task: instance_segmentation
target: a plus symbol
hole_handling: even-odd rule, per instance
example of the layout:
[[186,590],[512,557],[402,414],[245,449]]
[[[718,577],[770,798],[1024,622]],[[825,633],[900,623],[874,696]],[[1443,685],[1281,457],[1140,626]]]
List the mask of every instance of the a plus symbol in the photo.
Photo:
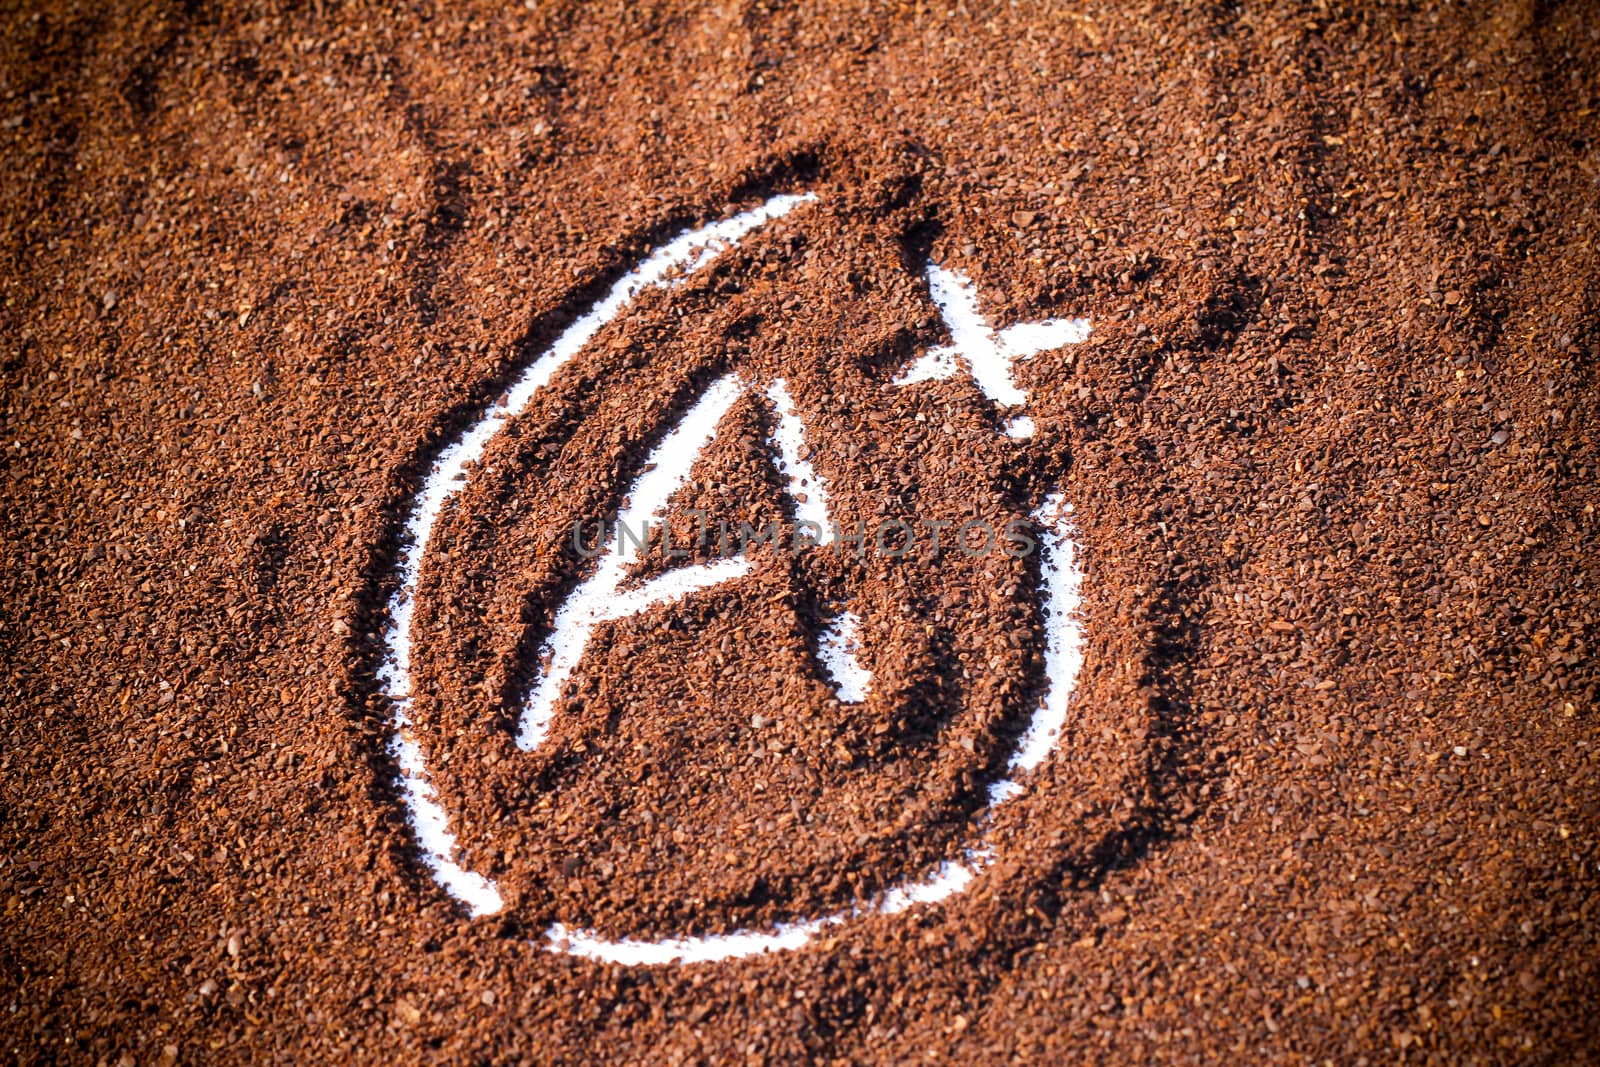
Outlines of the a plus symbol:
[[[973,284],[963,275],[930,263],[927,274],[930,293],[951,335],[952,343],[930,349],[894,380],[897,385],[952,377],[966,369],[981,392],[1002,410],[1022,408],[1028,395],[1012,380],[1012,363],[1044,351],[1084,341],[1091,332],[1088,318],[1061,318],[1018,324],[996,332],[980,312]],[[1006,432],[1015,439],[1029,438],[1034,432],[1033,420],[1017,412],[1006,423]]]

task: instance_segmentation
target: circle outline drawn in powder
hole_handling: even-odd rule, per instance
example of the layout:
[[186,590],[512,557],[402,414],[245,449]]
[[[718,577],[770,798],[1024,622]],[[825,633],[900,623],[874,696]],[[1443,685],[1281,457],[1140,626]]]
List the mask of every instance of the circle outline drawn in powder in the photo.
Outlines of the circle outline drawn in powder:
[[[456,861],[456,843],[429,776],[422,743],[412,723],[411,625],[420,576],[433,529],[448,499],[461,489],[488,445],[598,332],[646,288],[677,286],[760,226],[816,199],[812,194],[783,194],[735,216],[686,232],[652,252],[571,325],[480,415],[435,455],[405,509],[405,540],[391,567],[396,586],[390,598],[377,681],[391,708],[389,750],[397,765],[406,815],[423,860],[436,882],[475,917],[499,912],[505,906],[496,883]],[[959,859],[942,861],[934,870],[878,893],[871,902],[818,917],[781,922],[770,928],[691,937],[611,938],[552,922],[540,939],[548,950],[629,966],[713,962],[802,947],[824,929],[870,915],[891,915],[951,898],[966,889],[996,858],[980,832],[977,843],[962,847]],[[975,820],[981,829],[998,807],[1025,792],[1020,781],[1053,753],[1082,662],[1083,634],[1078,614],[1082,571],[1069,505],[1054,491],[1032,515],[1040,527],[1040,594],[1046,640],[1044,690],[1001,778],[989,783],[987,801]],[[1038,326],[1014,327],[997,335],[978,319],[967,282],[931,264],[928,275],[935,299],[945,311],[957,344],[934,350],[896,384],[952,372],[954,354],[965,339],[980,350],[968,368],[993,400],[1007,402],[984,385],[978,360],[1003,356],[1007,334],[1021,335]],[[698,403],[669,430],[657,451],[691,434],[690,421],[715,423],[719,410],[745,391],[747,384],[730,374],[704,391]],[[686,576],[673,600],[744,571],[724,560],[697,568],[709,572],[721,566],[715,577]],[[531,752],[542,738],[542,723],[530,727],[526,711],[518,745]],[[1070,326],[1079,341],[1088,334],[1086,320],[1055,320],[1042,326]],[[1008,432],[1014,437],[1029,437],[1032,423],[1018,414]],[[783,398],[782,381],[773,382],[768,394]],[[697,452],[711,433],[703,426]]]

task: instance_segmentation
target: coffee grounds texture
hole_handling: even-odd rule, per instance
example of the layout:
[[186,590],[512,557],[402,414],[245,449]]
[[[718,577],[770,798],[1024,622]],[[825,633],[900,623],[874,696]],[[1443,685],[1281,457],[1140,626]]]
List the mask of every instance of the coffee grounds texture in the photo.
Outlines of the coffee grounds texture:
[[[0,646],[0,1049],[14,1063],[959,1062],[1590,1063],[1597,1035],[1597,583],[1600,15],[1594,4],[452,4],[271,4],[21,5],[0,14],[4,520]],[[756,550],[752,575],[602,627],[537,751],[513,743],[551,617],[585,572],[570,525],[609,517],[664,430],[721,374],[751,382],[671,503],[676,536],[691,506],[735,524],[793,520],[761,387],[785,379],[837,520],[1024,518],[1061,490],[1084,549],[1084,666],[1056,754],[989,823],[982,806],[1043,686],[1038,559]],[[415,614],[416,727],[467,866],[499,880],[506,911],[471,920],[421,865],[388,750],[390,709],[376,678],[406,506],[435,455],[639,259],[680,232],[788,191],[817,196],[672,288],[641,292],[492,443],[434,532]],[[967,891],[936,906],[839,924],[799,951],[680,968],[608,966],[547,951],[549,922],[635,939],[723,933],[847,910],[984,837],[997,859]],[[995,326],[1087,315],[1092,336],[1015,365],[1037,433],[1019,442],[967,376],[900,387],[894,377],[949,335],[924,279],[930,261],[967,276]],[[860,705],[833,700],[814,657],[823,620],[854,610],[874,690]],[[711,556],[646,557],[638,579]]]

